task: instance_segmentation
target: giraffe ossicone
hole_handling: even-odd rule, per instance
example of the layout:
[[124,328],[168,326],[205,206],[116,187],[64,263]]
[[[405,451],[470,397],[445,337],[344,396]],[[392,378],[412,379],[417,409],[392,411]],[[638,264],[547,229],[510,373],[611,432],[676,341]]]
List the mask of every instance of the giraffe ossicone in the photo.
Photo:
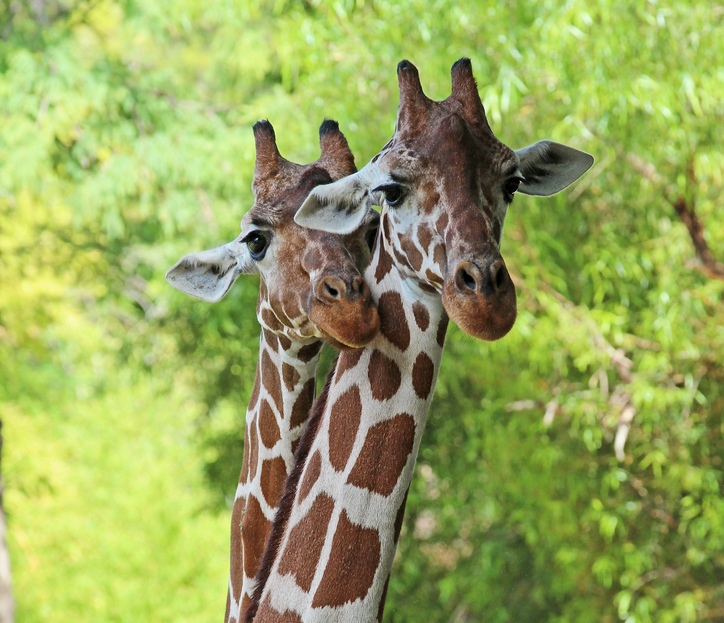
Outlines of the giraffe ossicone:
[[292,217],[313,187],[331,182],[355,171],[354,158],[336,122],[326,120],[320,127],[321,158],[309,165],[299,165],[286,160],[279,154],[272,125],[264,120],[254,125],[256,156],[253,185],[255,203],[242,220],[240,236],[224,246],[185,256],[167,272],[167,279],[175,288],[208,301],[219,301],[242,274],[261,274],[257,313],[262,328],[257,369],[247,413],[243,461],[232,514],[229,586],[225,621],[238,621],[252,594],[253,581],[298,440],[307,421],[315,393],[316,370],[323,339],[338,347],[361,347],[370,341],[379,329],[379,316],[369,290],[361,275],[370,257],[369,235],[374,235],[379,217],[372,209],[360,221],[359,227],[343,235],[310,230],[296,224]]
[[362,622],[381,620],[389,576],[402,522],[406,499],[441,360],[449,317],[471,336],[489,341],[501,338],[512,328],[516,315],[515,290],[499,249],[506,212],[516,192],[549,195],[566,187],[592,166],[592,157],[578,150],[546,141],[515,152],[497,139],[489,126],[468,59],[462,59],[452,66],[452,94],[440,103],[424,95],[415,66],[405,60],[398,65],[400,100],[394,137],[362,170],[331,184],[313,189],[294,219],[305,226],[342,233],[356,228],[372,204],[382,206],[381,219],[371,262],[364,274],[380,313],[380,333],[365,348],[340,354],[303,436],[264,555],[252,605],[246,613],[245,623],[349,621]]

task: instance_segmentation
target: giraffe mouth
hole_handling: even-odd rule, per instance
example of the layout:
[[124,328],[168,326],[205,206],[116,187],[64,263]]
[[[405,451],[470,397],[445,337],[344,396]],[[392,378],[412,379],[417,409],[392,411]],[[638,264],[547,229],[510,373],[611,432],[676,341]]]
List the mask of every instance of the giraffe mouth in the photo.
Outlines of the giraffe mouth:
[[502,259],[498,256],[489,261],[482,262],[460,261],[451,276],[445,279],[443,291],[443,305],[451,319],[464,331],[474,337],[487,341],[494,341],[502,338],[510,331],[515,322],[517,314],[517,303],[515,287]]
[[[309,317],[314,321],[322,336],[331,346],[342,350],[362,348],[368,344],[376,337],[380,327],[380,321],[377,309],[370,300],[365,303],[355,302],[337,304],[337,309],[322,309],[316,315],[313,311]],[[321,316],[315,320],[314,316]]]

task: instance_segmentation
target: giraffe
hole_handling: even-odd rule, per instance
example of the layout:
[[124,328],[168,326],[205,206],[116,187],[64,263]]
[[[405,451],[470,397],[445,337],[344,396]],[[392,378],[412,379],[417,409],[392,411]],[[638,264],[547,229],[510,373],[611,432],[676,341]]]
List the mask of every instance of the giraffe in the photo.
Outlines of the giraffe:
[[232,513],[230,567],[225,622],[238,621],[250,598],[256,571],[293,456],[315,395],[315,375],[323,339],[338,347],[360,347],[369,342],[379,329],[379,316],[360,273],[370,258],[368,235],[374,233],[379,216],[372,210],[355,231],[342,235],[307,229],[293,222],[294,214],[312,188],[356,171],[353,156],[336,122],[327,119],[320,128],[321,157],[315,162],[302,166],[286,160],[278,152],[273,126],[265,120],[254,125],[256,156],[253,185],[255,203],[242,220],[240,236],[229,245],[183,257],[166,275],[170,283],[181,290],[209,301],[220,300],[240,274],[261,273],[257,312],[261,333],[257,369],[247,413],[243,460]]
[[364,273],[381,318],[380,333],[363,349],[341,353],[315,406],[295,459],[263,558],[253,602],[245,616],[246,623],[366,622],[381,620],[391,567],[403,518],[406,499],[439,368],[449,318],[471,336],[485,340],[498,340],[512,328],[516,315],[515,289],[499,250],[505,213],[515,194],[550,195],[563,189],[580,177],[594,162],[589,154],[546,140],[514,152],[497,139],[489,127],[468,58],[452,65],[452,94],[442,102],[430,100],[422,91],[416,67],[404,60],[397,67],[400,97],[395,133],[391,141],[359,172],[311,192],[295,218],[303,225],[340,233],[357,226],[370,204],[382,206],[381,219],[371,262]]

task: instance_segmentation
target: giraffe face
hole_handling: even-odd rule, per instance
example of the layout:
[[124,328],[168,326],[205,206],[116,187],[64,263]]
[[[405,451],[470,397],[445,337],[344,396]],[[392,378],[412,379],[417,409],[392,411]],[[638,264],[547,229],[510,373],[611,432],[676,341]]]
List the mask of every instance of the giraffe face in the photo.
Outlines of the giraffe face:
[[359,228],[350,234],[343,235],[308,229],[294,223],[293,215],[316,183],[330,183],[331,179],[326,171],[313,167],[299,172],[300,178],[292,193],[287,190],[282,196],[256,189],[257,200],[243,220],[240,242],[245,245],[262,279],[262,284],[257,312],[260,323],[268,329],[294,340],[301,340],[315,337],[324,339],[337,348],[365,346],[379,330],[379,318],[368,287],[361,274],[369,260],[370,252],[365,236],[376,229],[378,216],[371,210]]
[[273,127],[263,120],[254,126],[257,155],[252,188],[255,198],[254,205],[242,220],[240,237],[227,245],[184,257],[167,274],[168,281],[180,290],[210,301],[222,298],[240,274],[261,274],[261,283],[257,313],[260,322],[265,328],[294,340],[321,338],[338,347],[362,347],[371,341],[379,329],[379,317],[368,287],[361,275],[370,257],[369,237],[375,233],[379,217],[369,209],[350,232],[342,234],[311,230],[296,224],[293,219],[295,213],[311,190],[355,171],[354,160],[346,141],[335,122],[325,121],[320,128],[321,157],[309,165],[299,165],[282,158],[277,149]]
[[298,222],[310,226],[340,232],[356,225],[369,204],[381,205],[380,253],[388,253],[404,278],[414,281],[423,291],[440,293],[446,312],[464,331],[477,338],[494,341],[508,333],[516,318],[516,291],[499,250],[506,211],[516,191],[545,195],[560,191],[589,169],[593,159],[585,153],[546,141],[515,152],[496,139],[487,121],[468,59],[463,59],[452,66],[452,95],[438,103],[424,96],[415,67],[404,60],[398,67],[400,101],[395,136],[375,158],[359,172],[326,187],[315,188],[296,216]]

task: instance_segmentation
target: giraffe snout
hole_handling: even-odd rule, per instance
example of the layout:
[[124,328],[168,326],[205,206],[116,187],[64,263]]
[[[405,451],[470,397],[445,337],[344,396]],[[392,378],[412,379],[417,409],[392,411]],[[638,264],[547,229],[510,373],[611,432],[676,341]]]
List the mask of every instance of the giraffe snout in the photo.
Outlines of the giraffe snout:
[[370,295],[369,289],[364,279],[360,276],[356,275],[349,280],[345,280],[338,276],[328,276],[320,279],[315,288],[315,296],[321,302],[329,304],[338,303],[344,301],[357,301],[363,299],[369,299]]
[[481,267],[469,261],[459,262],[455,272],[455,286],[462,294],[482,294],[486,296],[493,296],[506,291],[512,284],[510,276],[502,259],[496,259]]

